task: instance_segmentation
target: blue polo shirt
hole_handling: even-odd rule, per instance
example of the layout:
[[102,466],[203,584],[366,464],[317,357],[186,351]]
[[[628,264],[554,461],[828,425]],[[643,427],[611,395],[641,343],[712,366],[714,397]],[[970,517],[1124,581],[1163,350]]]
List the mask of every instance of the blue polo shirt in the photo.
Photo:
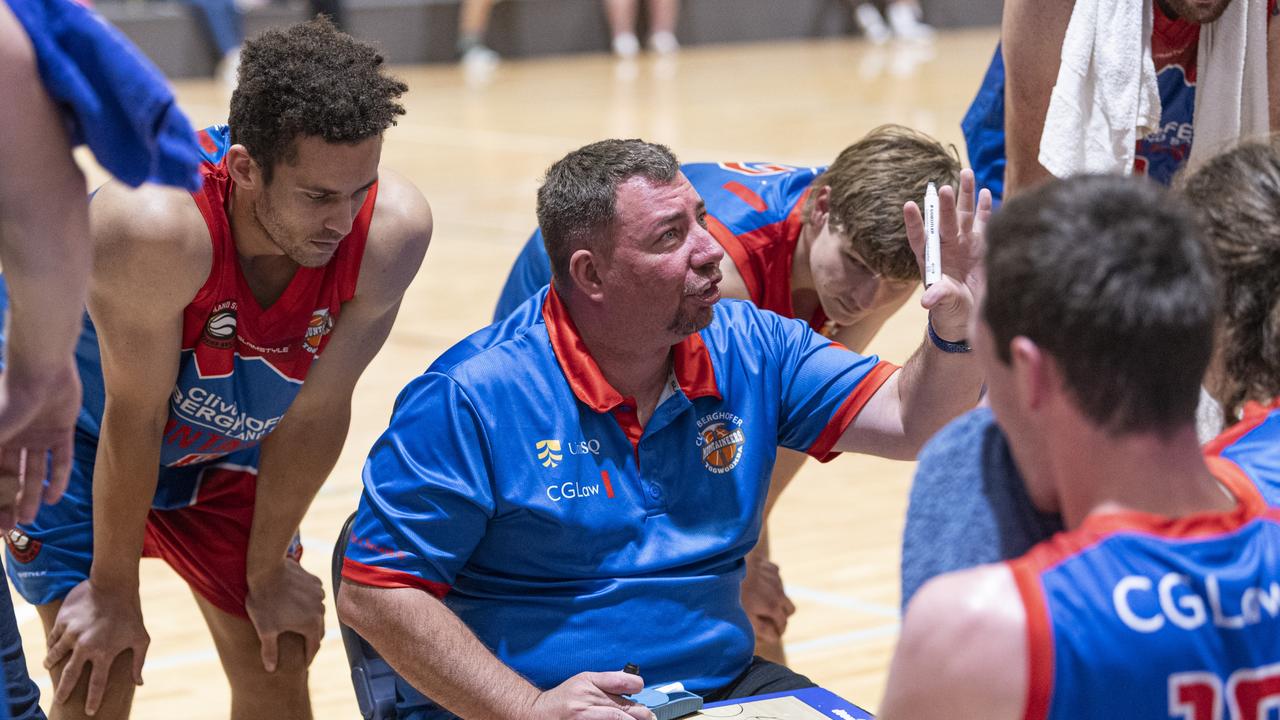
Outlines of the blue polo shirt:
[[389,427],[371,451],[363,472],[365,488],[347,548],[343,577],[366,586],[422,589],[441,598],[499,658],[540,688],[551,688],[578,672],[615,670],[636,662],[648,683],[682,680],[691,691],[704,693],[728,683],[747,667],[752,655],[754,635],[738,598],[746,554],[756,544],[777,445],[829,460],[837,438],[896,368],[831,343],[799,322],[729,299],[716,304],[712,324],[673,347],[673,373],[662,398],[645,427],[638,424],[634,401],[608,385],[556,293],[545,288],[505,319],[455,345],[400,394]]

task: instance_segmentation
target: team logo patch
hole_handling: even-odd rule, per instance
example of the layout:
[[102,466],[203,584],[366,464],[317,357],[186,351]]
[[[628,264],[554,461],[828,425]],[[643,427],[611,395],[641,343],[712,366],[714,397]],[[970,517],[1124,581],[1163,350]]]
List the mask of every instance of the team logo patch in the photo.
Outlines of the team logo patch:
[[16,528],[11,530],[6,534],[5,539],[14,560],[24,564],[32,562],[38,555],[42,546],[42,542],[34,539]]
[[227,301],[216,306],[207,319],[203,334],[203,342],[208,346],[219,349],[229,349],[235,344],[237,321],[236,304],[232,301]]
[[742,428],[743,422],[741,418],[730,412],[719,411],[705,416],[697,421],[698,433],[695,442],[700,449],[703,464],[711,473],[722,474],[734,469],[741,460],[745,443],[745,435]]
[[534,445],[537,452],[537,459],[540,460],[543,467],[553,468],[558,466],[563,458],[561,441],[557,440],[543,440],[538,442]]
[[309,321],[304,338],[304,346],[307,351],[314,354],[318,353],[322,339],[331,332],[334,326],[334,321],[327,308],[322,308],[315,311]]

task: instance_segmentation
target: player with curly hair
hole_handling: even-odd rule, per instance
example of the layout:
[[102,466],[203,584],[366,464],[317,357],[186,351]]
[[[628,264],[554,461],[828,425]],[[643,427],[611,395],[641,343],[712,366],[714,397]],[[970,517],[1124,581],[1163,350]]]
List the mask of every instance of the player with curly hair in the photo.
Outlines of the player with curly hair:
[[348,430],[353,386],[389,333],[405,289],[415,274],[430,240],[432,222],[428,203],[408,181],[379,168],[383,132],[405,111],[397,100],[408,87],[384,73],[378,53],[319,19],[260,36],[245,46],[229,124],[201,131],[203,187],[190,194],[149,185],[134,192],[113,181],[98,191],[89,208],[94,258],[87,323],[76,354],[84,387],[70,484],[61,504],[47,507],[10,537],[10,573],[20,593],[37,606],[48,635],[54,718],[127,716],[149,641],[139,602],[139,558],[161,557],[189,583],[210,629],[232,689],[232,718],[310,718],[306,671],[324,633],[322,583],[298,565],[297,529],[313,497],[337,460]]

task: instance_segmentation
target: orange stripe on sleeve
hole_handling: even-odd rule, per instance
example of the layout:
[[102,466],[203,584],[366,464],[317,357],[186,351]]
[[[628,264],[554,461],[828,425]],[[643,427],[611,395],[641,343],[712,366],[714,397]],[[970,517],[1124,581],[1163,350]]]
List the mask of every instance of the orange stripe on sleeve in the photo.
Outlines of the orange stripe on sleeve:
[[899,367],[886,361],[881,361],[857,385],[806,452],[825,464],[836,457],[841,453],[831,451],[835,444],[871,398]]
[[424,590],[439,599],[443,599],[450,589],[449,585],[427,580],[408,573],[370,565],[344,558],[342,573],[343,578],[362,585],[383,588],[406,588]]

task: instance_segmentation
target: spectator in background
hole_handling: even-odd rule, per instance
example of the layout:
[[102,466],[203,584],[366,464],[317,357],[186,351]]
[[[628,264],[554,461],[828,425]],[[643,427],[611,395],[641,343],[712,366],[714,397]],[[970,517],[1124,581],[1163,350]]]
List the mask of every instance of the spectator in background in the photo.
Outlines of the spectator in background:
[[922,10],[917,0],[886,0],[884,18],[875,3],[869,0],[853,0],[855,20],[866,38],[877,44],[885,42],[894,36],[907,40],[931,40],[934,33],[933,29],[922,21]]
[[242,15],[234,0],[181,0],[185,3],[197,9],[203,14],[210,37],[218,54],[218,60],[214,75],[229,88],[235,87],[241,47],[245,37]]
[[498,54],[484,43],[494,0],[462,0],[459,17],[457,49],[462,63],[469,67],[481,67],[495,65],[499,58]]
[[[635,31],[639,0],[603,0],[612,36],[612,48],[615,55],[623,59],[635,57],[639,51],[640,45]],[[675,52],[680,48],[674,32],[679,12],[679,0],[648,0],[649,16],[649,48],[658,54],[667,55]]]

